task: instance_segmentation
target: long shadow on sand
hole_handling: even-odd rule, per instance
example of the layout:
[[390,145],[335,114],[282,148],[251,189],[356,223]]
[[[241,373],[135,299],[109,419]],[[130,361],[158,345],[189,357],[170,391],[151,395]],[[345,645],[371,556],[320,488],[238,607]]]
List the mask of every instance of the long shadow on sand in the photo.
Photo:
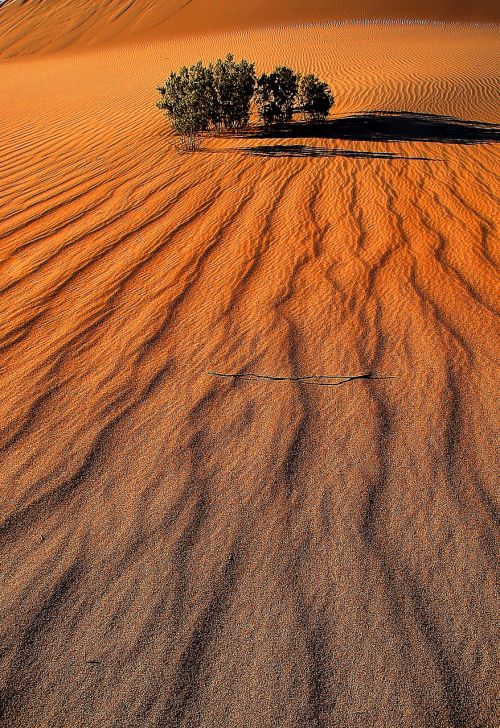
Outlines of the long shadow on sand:
[[[245,136],[249,138],[315,138],[358,141],[395,141],[435,142],[451,144],[474,144],[500,141],[500,125],[490,124],[482,122],[461,120],[454,117],[406,112],[393,112],[381,111],[340,118],[320,123],[294,122],[279,129],[267,129],[263,127],[253,130]],[[362,156],[368,156],[363,151]]]
[[240,151],[252,156],[271,157],[321,157],[325,158],[338,157],[343,157],[373,159],[373,158],[386,159],[399,159],[429,161],[443,161],[429,157],[409,156],[399,155],[388,152],[381,152],[359,151],[302,145],[262,145],[264,146],[242,148]]

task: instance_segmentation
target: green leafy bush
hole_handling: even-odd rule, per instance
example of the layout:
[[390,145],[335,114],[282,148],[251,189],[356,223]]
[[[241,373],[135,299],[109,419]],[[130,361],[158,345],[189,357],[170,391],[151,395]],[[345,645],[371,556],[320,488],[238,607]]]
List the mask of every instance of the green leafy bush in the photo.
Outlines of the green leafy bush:
[[265,126],[282,125],[290,122],[293,116],[298,87],[298,76],[293,70],[285,66],[280,66],[269,74],[264,73],[258,78],[255,96],[259,115]]
[[156,106],[165,112],[172,125],[174,131],[178,136],[181,148],[192,152],[199,146],[199,135],[209,128],[212,110],[215,105],[215,98],[212,75],[211,71],[200,62],[190,67],[183,67],[177,72],[172,72],[165,82],[164,86],[157,87],[161,97]]
[[229,54],[206,67],[201,61],[189,67],[183,67],[177,72],[171,72],[164,85],[158,87],[160,98],[156,106],[162,110],[170,121],[182,149],[192,151],[198,148],[201,134],[211,129],[217,132],[242,130],[249,125],[253,99],[261,120],[266,127],[282,126],[292,121],[294,113],[301,112],[304,119],[318,121],[326,118],[334,102],[332,93],[328,85],[313,74],[301,76],[287,66],[279,66],[270,73],[264,73],[257,80],[254,65],[245,60],[237,61]]
[[298,96],[297,94],[298,108],[302,112],[304,120],[319,121],[325,119],[334,103],[334,98],[328,84],[321,81],[315,74],[308,74],[300,77],[298,85]]
[[219,133],[222,129],[229,130],[239,130],[247,127],[250,119],[250,108],[256,82],[255,70],[254,65],[245,60],[236,63],[232,55],[228,54],[224,60],[219,59],[209,67],[211,74],[214,96],[214,103],[210,113],[212,124]]

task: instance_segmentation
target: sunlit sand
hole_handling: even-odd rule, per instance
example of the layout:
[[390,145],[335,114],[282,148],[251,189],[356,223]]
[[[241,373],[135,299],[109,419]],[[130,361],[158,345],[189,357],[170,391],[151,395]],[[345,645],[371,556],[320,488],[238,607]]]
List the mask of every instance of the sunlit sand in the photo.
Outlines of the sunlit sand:
[[[499,155],[498,26],[469,21],[496,19],[478,4],[470,17],[428,15],[441,23],[344,22],[364,15],[361,2],[331,20],[321,4],[290,3],[290,12],[263,2],[260,26],[254,13],[231,16],[226,2],[215,20],[214,2],[192,3],[176,16],[178,3],[107,3],[93,17],[89,0],[67,3],[68,17],[53,12],[54,3],[14,3],[0,9],[0,397],[2,602],[1,725],[10,728],[195,728],[493,728],[498,725],[495,704],[495,548],[498,518],[495,476]],[[178,154],[166,121],[155,107],[157,86],[174,67],[227,54],[255,60],[259,72],[283,62],[327,80],[337,97],[331,118],[320,129],[305,125],[270,134],[254,127],[240,136],[206,137],[196,154]]]

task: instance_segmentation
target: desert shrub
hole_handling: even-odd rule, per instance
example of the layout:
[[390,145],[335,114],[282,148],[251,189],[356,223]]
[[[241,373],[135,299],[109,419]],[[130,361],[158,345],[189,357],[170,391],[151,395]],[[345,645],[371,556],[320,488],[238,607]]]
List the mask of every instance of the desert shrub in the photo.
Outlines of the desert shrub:
[[321,81],[318,77],[313,74],[308,74],[300,77],[298,85],[298,95],[297,93],[298,108],[302,113],[305,120],[319,121],[327,117],[331,108],[335,102],[330,88],[327,83]]
[[250,115],[250,106],[256,83],[255,69],[254,65],[245,60],[236,63],[232,55],[228,54],[224,60],[219,59],[209,67],[213,86],[213,95],[210,112],[211,122],[218,131],[224,130],[235,130],[244,128],[248,126]]
[[212,110],[215,105],[213,86],[212,71],[200,62],[190,67],[183,67],[177,72],[172,72],[165,82],[164,86],[157,87],[161,97],[156,107],[164,111],[178,137],[181,148],[188,151],[193,151],[199,147],[199,135],[208,129],[211,119]]
[[330,88],[313,74],[300,76],[287,66],[279,66],[270,73],[265,73],[257,79],[254,64],[244,60],[237,63],[229,53],[224,60],[220,59],[206,67],[201,61],[189,67],[183,67],[177,72],[171,72],[164,85],[157,88],[160,98],[156,106],[162,110],[170,121],[182,149],[193,151],[198,148],[200,135],[209,129],[234,131],[247,127],[249,123],[252,99],[254,99],[261,119],[265,126],[281,126],[290,122],[295,112],[300,111],[305,119],[317,121],[326,118],[334,101]]
[[279,126],[290,122],[293,116],[298,87],[298,75],[291,69],[281,65],[269,74],[264,73],[257,81],[255,97],[260,118],[266,126],[275,125]]

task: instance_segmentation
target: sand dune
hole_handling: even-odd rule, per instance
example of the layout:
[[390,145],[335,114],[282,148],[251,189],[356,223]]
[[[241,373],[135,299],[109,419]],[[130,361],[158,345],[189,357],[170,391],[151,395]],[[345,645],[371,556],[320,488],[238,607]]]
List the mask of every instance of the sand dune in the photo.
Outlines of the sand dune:
[[[499,140],[496,53],[499,32],[493,27],[376,25],[229,32],[2,63],[0,79],[0,384],[2,604],[1,611],[0,725],[12,728],[204,727],[492,728],[498,724],[496,705],[495,579],[498,512],[495,489],[495,394],[498,335],[495,304],[498,260]],[[337,97],[336,116],[320,131],[306,126],[295,134],[207,139],[197,156],[176,154],[165,122],[155,109],[155,86],[173,66],[229,51],[255,59],[260,69],[281,61],[320,73],[332,83]],[[213,375],[248,372],[282,379],[230,378]],[[36,20],[37,4],[12,3]],[[370,374],[363,379],[316,378]],[[108,13],[123,6],[117,2],[103,5]]]
[[275,3],[264,0],[145,0],[101,0],[97,4],[84,0],[56,0],[52,2],[28,2],[24,0],[10,0],[0,11],[0,57],[40,54],[69,48],[95,46],[107,42],[121,43],[203,33],[279,24],[284,25],[358,19],[420,19],[469,22],[500,22],[500,12],[496,4],[486,0],[461,0],[421,0],[417,3],[403,3],[399,0],[284,0]]

